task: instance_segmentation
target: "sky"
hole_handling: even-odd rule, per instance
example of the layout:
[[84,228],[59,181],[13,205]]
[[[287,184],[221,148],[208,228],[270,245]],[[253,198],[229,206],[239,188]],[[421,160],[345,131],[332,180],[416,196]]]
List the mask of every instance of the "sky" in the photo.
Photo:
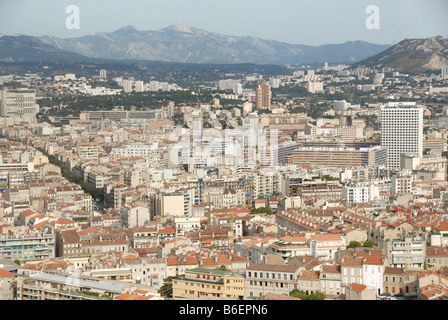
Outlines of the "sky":
[[[378,44],[394,44],[406,38],[425,38],[440,35],[448,38],[448,0],[443,0],[0,0],[0,33],[26,34],[32,36],[40,36],[49,34],[62,38],[68,38],[94,34],[98,32],[112,32],[126,25],[132,25],[138,30],[158,30],[178,22],[212,32],[233,36],[251,36],[295,44],[315,45],[332,44],[360,40]],[[79,28],[68,28],[66,24],[67,20],[73,21],[73,12],[66,13],[66,8],[74,4],[79,10]],[[371,5],[375,6],[375,11],[365,11]]]

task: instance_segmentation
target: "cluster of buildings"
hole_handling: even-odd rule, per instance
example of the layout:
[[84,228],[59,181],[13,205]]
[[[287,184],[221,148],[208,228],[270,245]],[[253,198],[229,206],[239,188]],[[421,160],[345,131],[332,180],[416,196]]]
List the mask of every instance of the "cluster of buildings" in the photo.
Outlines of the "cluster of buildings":
[[[160,109],[140,110],[82,111],[79,117],[66,118],[57,126],[35,120],[38,106],[31,90],[3,90],[1,96],[0,145],[0,295],[2,299],[51,300],[265,299],[287,299],[294,289],[309,295],[322,292],[328,300],[375,300],[387,294],[400,295],[403,299],[444,300],[448,298],[448,224],[447,129],[425,120],[431,110],[418,102],[394,102],[365,106],[352,105],[344,100],[332,101],[322,117],[312,118],[305,112],[292,112],[288,105],[274,102],[272,90],[288,84],[304,83],[310,93],[325,92],[322,83],[344,82],[351,77],[361,78],[371,74],[371,70],[326,66],[322,70],[294,72],[290,77],[279,76],[266,80],[246,77],[245,81],[259,81],[258,86],[239,107],[223,109],[218,100],[194,105],[168,103]],[[125,92],[171,90],[163,84],[120,79]],[[238,97],[247,94],[240,79],[219,80],[219,90],[228,90]],[[382,88],[390,81],[387,72],[376,72],[373,84]],[[74,81],[74,75],[66,75],[54,81]],[[182,113],[182,126],[172,119]],[[106,78],[106,71],[101,69],[100,78]],[[396,80],[408,77],[394,74]]]

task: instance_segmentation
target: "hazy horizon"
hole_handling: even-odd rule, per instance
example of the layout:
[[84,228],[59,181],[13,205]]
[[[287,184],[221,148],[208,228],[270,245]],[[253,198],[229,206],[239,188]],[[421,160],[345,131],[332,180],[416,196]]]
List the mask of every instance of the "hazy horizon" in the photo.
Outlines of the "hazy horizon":
[[[215,33],[236,37],[249,36],[293,44],[301,44],[315,46],[326,44],[335,44],[359,40],[377,44],[391,45],[407,38],[426,38],[437,36],[448,37],[448,19],[445,18],[448,7],[448,2],[444,0],[433,0],[429,3],[422,0],[397,0],[393,1],[381,0],[372,1],[342,0],[319,0],[315,1],[297,0],[246,0],[242,1],[230,0],[226,1],[188,0],[72,0],[1,0],[0,5],[0,33],[23,34],[33,36],[53,35],[59,38],[74,38],[104,32],[112,32],[130,24],[140,31],[159,30],[180,22],[189,26]],[[80,15],[80,29],[67,29],[66,20],[69,15],[65,9],[71,5],[78,6]],[[368,29],[365,24],[370,15],[366,10],[369,5],[375,5],[379,10],[379,29]]]

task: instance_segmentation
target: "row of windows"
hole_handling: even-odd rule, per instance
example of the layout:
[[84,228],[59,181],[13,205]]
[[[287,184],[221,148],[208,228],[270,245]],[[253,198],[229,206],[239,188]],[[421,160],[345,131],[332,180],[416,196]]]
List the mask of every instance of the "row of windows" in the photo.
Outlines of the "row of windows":
[[288,285],[282,282],[281,283],[277,282],[273,283],[275,282],[259,281],[249,281],[249,285],[252,286],[257,286],[257,285],[261,287],[265,287],[278,288],[284,288]]
[[[283,278],[283,280],[288,280],[288,274],[283,274],[283,277],[281,273],[277,273],[277,277],[276,278],[276,273],[272,273],[266,272],[267,273],[259,272],[254,272],[248,271],[247,275],[249,276],[247,277],[253,277],[257,278],[257,277],[262,278],[265,276],[268,280],[269,278],[273,279],[277,279],[280,280]],[[289,275],[289,280],[294,280],[294,275],[292,274]]]

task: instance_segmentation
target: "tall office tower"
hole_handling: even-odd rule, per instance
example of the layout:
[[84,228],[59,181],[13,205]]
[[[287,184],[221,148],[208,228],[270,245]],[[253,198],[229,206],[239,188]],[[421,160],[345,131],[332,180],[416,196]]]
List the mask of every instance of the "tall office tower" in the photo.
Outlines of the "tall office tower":
[[441,71],[441,78],[445,80],[448,79],[448,65],[444,65],[446,66],[442,66]]
[[423,155],[423,108],[419,107],[414,103],[389,103],[386,107],[381,110],[380,120],[381,126],[381,146],[386,147],[387,151],[387,159],[388,167],[400,169],[400,158],[402,154],[410,154],[421,158]]
[[269,83],[263,80],[256,90],[256,108],[258,109],[265,108],[269,108],[271,105],[271,99],[272,95],[271,92],[271,87]]
[[39,110],[39,106],[36,102],[36,99],[34,90],[26,89],[10,89],[4,88],[3,91],[0,91],[0,116],[4,117],[23,116],[30,116],[35,117]]
[[103,79],[107,78],[107,71],[105,69],[101,69],[100,72],[100,78],[104,78]]

